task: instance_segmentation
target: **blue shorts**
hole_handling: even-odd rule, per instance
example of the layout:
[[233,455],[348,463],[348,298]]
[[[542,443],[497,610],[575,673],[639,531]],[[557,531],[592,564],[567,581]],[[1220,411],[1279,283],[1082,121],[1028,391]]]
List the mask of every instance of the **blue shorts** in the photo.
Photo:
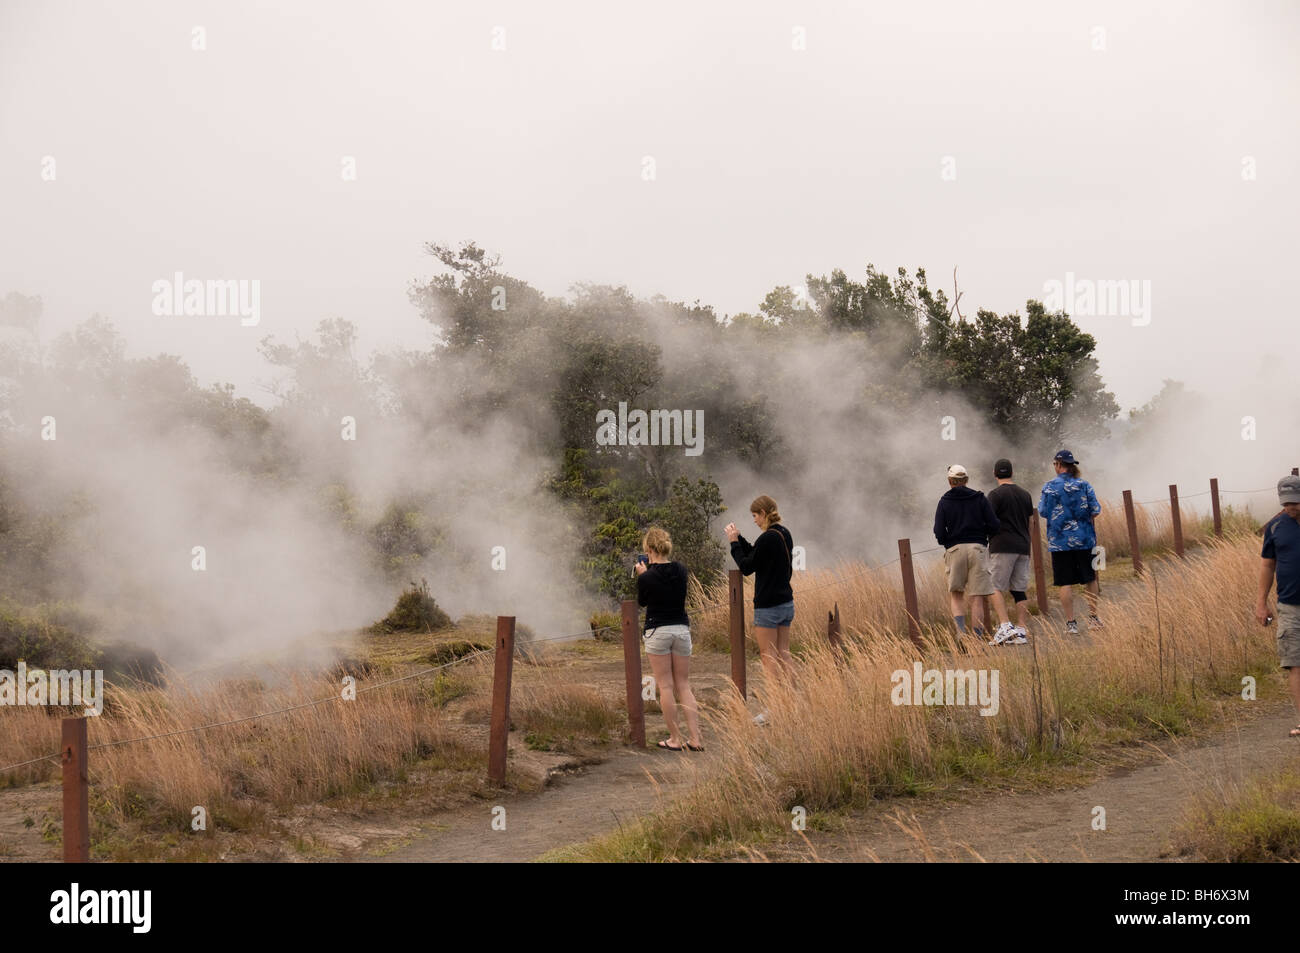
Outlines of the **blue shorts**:
[[754,627],[773,628],[784,626],[790,626],[794,618],[794,602],[792,600],[780,605],[762,608],[755,607],[753,623]]

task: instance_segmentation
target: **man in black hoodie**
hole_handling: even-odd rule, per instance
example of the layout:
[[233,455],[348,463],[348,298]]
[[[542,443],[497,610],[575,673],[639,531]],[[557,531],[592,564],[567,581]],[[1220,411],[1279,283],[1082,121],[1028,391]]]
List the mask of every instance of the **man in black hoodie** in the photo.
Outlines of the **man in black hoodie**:
[[945,548],[944,560],[949,589],[951,610],[959,635],[966,635],[964,600],[967,595],[971,596],[973,616],[988,616],[983,602],[994,590],[988,565],[987,548],[989,537],[999,532],[1000,524],[988,500],[982,492],[968,488],[968,472],[960,465],[951,465],[947,472],[950,489],[939,501],[935,514],[934,533],[939,544]]

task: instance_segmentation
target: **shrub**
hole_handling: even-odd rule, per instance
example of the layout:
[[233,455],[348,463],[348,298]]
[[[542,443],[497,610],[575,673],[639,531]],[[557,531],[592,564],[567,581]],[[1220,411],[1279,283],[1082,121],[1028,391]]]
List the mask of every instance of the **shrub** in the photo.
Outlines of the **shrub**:
[[24,659],[28,666],[50,669],[92,669],[100,667],[101,654],[84,635],[52,620],[49,615],[39,610],[23,610],[11,604],[0,605],[0,668],[14,670],[19,659]]
[[594,640],[605,642],[620,642],[622,621],[620,614],[606,611],[597,611],[592,613],[589,622]]
[[417,631],[428,632],[450,627],[452,622],[449,616],[439,607],[429,591],[427,581],[422,578],[420,584],[411,583],[411,587],[402,593],[389,615],[371,627],[371,631],[380,634]]

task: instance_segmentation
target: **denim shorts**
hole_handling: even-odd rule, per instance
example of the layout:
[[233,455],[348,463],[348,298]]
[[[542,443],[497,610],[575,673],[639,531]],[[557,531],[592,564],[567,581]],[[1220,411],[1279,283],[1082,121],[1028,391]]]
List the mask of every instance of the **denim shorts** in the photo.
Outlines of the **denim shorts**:
[[679,624],[659,626],[645,630],[643,638],[647,654],[688,656],[692,655],[692,644],[689,626]]
[[754,627],[773,628],[790,626],[794,618],[794,602],[792,600],[780,605],[762,608],[755,607],[753,623]]

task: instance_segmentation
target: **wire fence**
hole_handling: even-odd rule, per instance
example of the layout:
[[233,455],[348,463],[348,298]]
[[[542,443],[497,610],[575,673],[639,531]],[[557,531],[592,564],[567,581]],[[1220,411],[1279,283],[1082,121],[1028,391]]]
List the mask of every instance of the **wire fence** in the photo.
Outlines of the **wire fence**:
[[[331,702],[344,700],[340,693],[326,697],[229,720],[184,728],[156,734],[89,745],[87,751],[99,750],[147,742],[235,725],[294,711],[315,707]],[[359,695],[401,682],[426,676],[487,654],[490,649],[480,649],[449,662],[379,682],[357,689]],[[800,594],[840,585],[899,562],[899,556],[885,562],[846,574],[841,574],[827,582],[799,590]],[[572,641],[600,632],[621,629],[621,625],[590,628],[579,632],[543,638],[536,638],[516,643],[522,648],[541,643],[560,641]],[[0,774],[20,768],[49,761],[58,762],[62,756],[56,753],[0,767]],[[692,608],[697,613],[729,607],[727,600]],[[914,552],[913,556],[934,552],[941,548],[937,546]]]
[[[333,701],[345,700],[343,695],[339,693],[326,697],[234,719],[179,729],[147,736],[88,745],[86,751],[92,751],[145,742],[234,725],[293,711],[314,707]],[[357,696],[397,683],[421,677],[457,665],[488,653],[488,649],[481,649],[443,664],[405,675],[381,681],[356,690]],[[0,767],[0,773],[47,761],[60,761],[61,754],[54,754]]]
[[[797,594],[801,595],[813,591],[843,584],[848,581],[880,570],[898,562],[901,558],[896,556],[892,559],[874,566],[870,566],[845,575],[838,576],[830,581],[810,587],[800,588]],[[535,644],[556,641],[571,641],[579,639],[586,635],[600,632],[621,630],[621,624],[589,628],[580,632],[551,637],[530,639],[517,644],[524,647]],[[729,599],[697,606],[688,607],[688,611],[699,613],[719,610],[730,607]],[[936,546],[911,553],[916,556],[936,551],[943,547]]]
[[[1260,489],[1248,490],[1219,489],[1220,494],[1229,493],[1245,495],[1256,494],[1276,489],[1274,487],[1266,487]],[[1188,499],[1192,499],[1211,494],[1212,490],[1204,490],[1196,493],[1185,494],[1180,492],[1178,496],[1180,502]],[[1170,500],[1168,496],[1151,500],[1134,501],[1136,505],[1170,504]]]
[[[87,751],[104,749],[152,741],[231,726],[294,711],[315,707],[331,702],[345,700],[340,692],[327,697],[224,721],[178,729],[157,734],[89,745]],[[422,677],[480,657],[488,653],[490,649],[480,649],[446,663],[365,686],[356,691],[357,695],[378,690],[390,685]],[[827,582],[799,590],[799,595],[835,586],[880,570],[899,562],[902,556],[897,556],[890,560],[849,573],[840,575]],[[621,630],[621,624],[589,628],[579,632],[543,638],[536,638],[516,643],[521,647],[557,641],[572,641],[601,632]],[[61,755],[56,753],[0,767],[0,774],[20,768],[49,761],[60,761]],[[731,601],[725,600],[691,608],[695,612],[707,612],[729,607]],[[1255,490],[1241,490],[1221,489],[1219,493],[1229,493],[1246,495],[1266,492],[1274,487],[1266,487]],[[914,557],[938,551],[944,547],[936,546],[910,553]],[[1171,502],[1166,498],[1138,502],[1140,506]],[[1211,490],[1180,496],[1180,500],[1209,495]]]

